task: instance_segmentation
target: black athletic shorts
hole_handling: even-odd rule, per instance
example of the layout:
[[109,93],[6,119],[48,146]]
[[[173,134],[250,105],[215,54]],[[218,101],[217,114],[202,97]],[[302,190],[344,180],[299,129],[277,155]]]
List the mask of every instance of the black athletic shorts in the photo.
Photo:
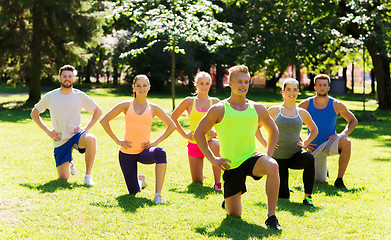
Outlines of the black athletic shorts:
[[228,170],[225,170],[223,175],[224,185],[224,198],[227,198],[232,196],[240,192],[243,194],[247,191],[245,181],[246,183],[246,177],[250,175],[253,179],[258,180],[262,178],[263,177],[257,177],[252,174],[254,166],[258,159],[265,155],[257,155],[259,156],[255,156],[248,159],[244,162],[237,168]]

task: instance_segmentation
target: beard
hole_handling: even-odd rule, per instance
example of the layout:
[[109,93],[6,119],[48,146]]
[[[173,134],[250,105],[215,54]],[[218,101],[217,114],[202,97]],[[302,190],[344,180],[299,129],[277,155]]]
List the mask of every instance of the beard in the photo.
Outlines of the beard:
[[65,88],[70,88],[74,85],[73,84],[72,82],[68,83],[61,82],[61,86]]
[[328,96],[328,93],[317,93],[317,96],[321,97],[325,97]]

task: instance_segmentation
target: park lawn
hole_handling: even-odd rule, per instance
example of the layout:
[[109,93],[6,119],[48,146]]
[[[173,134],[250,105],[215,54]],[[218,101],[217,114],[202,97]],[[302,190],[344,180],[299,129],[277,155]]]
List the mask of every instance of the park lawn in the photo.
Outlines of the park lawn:
[[[204,174],[206,178],[203,184],[191,184],[190,174],[187,157],[186,142],[176,131],[160,145],[167,151],[168,165],[165,183],[162,194],[165,204],[157,206],[153,205],[154,183],[154,166],[139,165],[139,173],[145,174],[148,185],[142,192],[133,197],[128,194],[118,161],[118,146],[111,140],[98,123],[90,131],[98,137],[98,150],[92,174],[96,183],[92,188],[83,186],[84,156],[74,152],[75,163],[79,174],[70,178],[68,182],[56,180],[57,176],[52,151],[52,141],[29,119],[30,109],[21,108],[10,110],[11,107],[27,99],[25,95],[0,96],[0,150],[0,239],[205,239],[385,239],[391,236],[390,158],[391,134],[390,111],[378,111],[373,101],[366,106],[367,111],[375,112],[378,122],[361,122],[350,137],[353,144],[352,159],[344,179],[350,191],[339,191],[332,186],[337,174],[337,157],[329,157],[330,178],[323,184],[315,184],[313,198],[316,207],[311,209],[301,204],[303,196],[302,171],[290,170],[290,186],[294,191],[289,200],[278,200],[277,215],[283,228],[282,232],[267,229],[264,223],[266,216],[267,202],[264,178],[258,181],[248,178],[247,186],[248,192],[243,195],[243,218],[228,218],[220,206],[224,196],[213,189],[213,176],[210,164],[205,160]],[[88,93],[102,108],[104,113],[121,101],[128,99],[130,95],[108,89],[96,89]],[[277,94],[261,90],[251,91],[248,98],[263,102],[267,106],[281,103],[281,97]],[[345,95],[342,100],[358,116],[363,107],[360,96]],[[150,100],[170,112],[172,103],[169,95],[151,95]],[[124,116],[110,122],[117,135],[122,136],[124,129]],[[161,134],[164,129],[160,121],[155,120],[151,139]],[[85,124],[91,115],[83,111],[82,120]],[[343,120],[338,119],[338,132],[345,127]],[[42,116],[50,126],[49,115],[46,111]],[[188,119],[184,115],[179,121],[188,126]],[[218,94],[220,98],[228,97],[228,92]],[[178,97],[176,105],[183,99]],[[301,98],[311,95],[302,94]]]

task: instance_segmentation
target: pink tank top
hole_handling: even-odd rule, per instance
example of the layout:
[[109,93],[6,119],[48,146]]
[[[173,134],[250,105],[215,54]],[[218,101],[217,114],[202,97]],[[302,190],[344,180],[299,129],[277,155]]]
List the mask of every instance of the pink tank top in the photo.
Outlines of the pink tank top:
[[120,151],[127,154],[136,154],[140,153],[144,150],[142,147],[142,143],[150,141],[150,135],[153,117],[152,118],[151,107],[147,100],[147,105],[145,111],[140,115],[136,114],[134,110],[134,100],[132,100],[129,105],[129,107],[126,113],[126,128],[125,135],[124,139],[131,142],[131,148],[127,148],[121,147]]

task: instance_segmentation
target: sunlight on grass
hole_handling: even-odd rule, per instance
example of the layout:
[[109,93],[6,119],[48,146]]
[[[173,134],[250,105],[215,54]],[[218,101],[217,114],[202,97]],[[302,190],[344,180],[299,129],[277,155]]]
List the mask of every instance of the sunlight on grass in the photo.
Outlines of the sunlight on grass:
[[[128,194],[118,161],[118,147],[107,135],[98,123],[90,131],[98,137],[98,151],[92,174],[97,185],[90,188],[83,186],[84,156],[74,152],[75,163],[79,174],[70,178],[68,182],[58,181],[53,157],[51,140],[33,123],[29,116],[31,109],[18,109],[0,108],[0,239],[185,239],[372,239],[385,239],[391,236],[390,193],[391,149],[391,134],[390,111],[379,111],[373,99],[368,99],[367,111],[374,111],[380,120],[376,122],[361,122],[351,135],[352,145],[352,158],[344,179],[349,191],[338,191],[332,186],[338,172],[338,159],[335,155],[328,160],[330,177],[325,184],[315,183],[313,198],[315,209],[309,209],[302,205],[303,194],[302,170],[290,170],[290,186],[293,190],[290,200],[279,200],[277,215],[284,229],[281,233],[266,229],[265,222],[267,210],[267,200],[265,192],[265,177],[258,181],[248,178],[248,192],[243,195],[243,215],[241,219],[227,217],[221,206],[223,195],[213,189],[213,176],[211,166],[208,161],[204,162],[204,184],[191,184],[187,155],[186,142],[176,131],[160,145],[167,151],[168,165],[165,183],[162,194],[165,204],[158,206],[153,205],[154,185],[154,165],[139,165],[139,173],[146,174],[148,186],[140,193],[133,197]],[[93,89],[88,94],[102,107],[104,114],[116,104],[130,98],[131,93],[119,93],[110,89]],[[261,90],[250,93],[249,97],[268,106],[281,103],[281,96],[276,93]],[[171,109],[171,100],[169,95],[150,94],[150,101],[159,105],[168,113]],[[363,109],[359,96],[344,95],[342,100],[355,114]],[[124,134],[125,118],[120,116],[111,122],[111,126],[120,137]],[[21,102],[26,100],[26,95],[0,96],[0,103]],[[154,121],[152,140],[160,135],[164,129],[158,121]],[[343,119],[338,119],[337,131],[341,131],[345,126]],[[83,111],[82,122],[86,123],[91,115]],[[43,113],[44,121],[51,126],[48,113]],[[188,126],[188,118],[184,115],[179,120]],[[221,99],[229,96],[225,93],[218,93]],[[184,98],[177,98],[177,105]],[[302,136],[306,136],[303,128]]]

